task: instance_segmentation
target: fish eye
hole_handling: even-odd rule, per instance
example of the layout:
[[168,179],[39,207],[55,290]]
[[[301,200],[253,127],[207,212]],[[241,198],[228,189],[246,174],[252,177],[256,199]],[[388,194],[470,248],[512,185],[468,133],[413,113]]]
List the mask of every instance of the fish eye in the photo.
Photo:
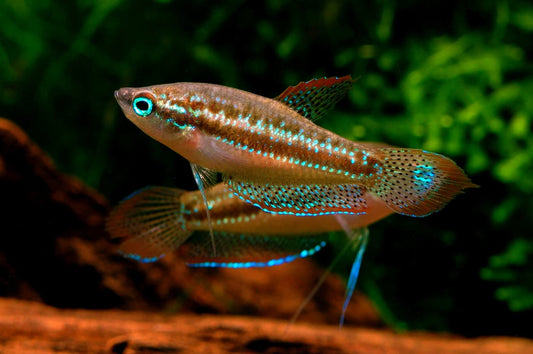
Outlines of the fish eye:
[[146,97],[141,96],[134,99],[132,104],[134,112],[138,115],[142,117],[145,117],[151,114],[153,109],[153,103],[151,99]]

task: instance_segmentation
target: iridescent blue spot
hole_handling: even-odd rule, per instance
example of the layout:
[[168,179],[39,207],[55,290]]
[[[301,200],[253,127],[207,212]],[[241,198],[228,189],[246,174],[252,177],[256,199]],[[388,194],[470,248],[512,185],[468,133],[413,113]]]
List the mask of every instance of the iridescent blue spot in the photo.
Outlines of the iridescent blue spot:
[[190,125],[184,124],[180,124],[175,121],[171,118],[169,118],[166,120],[168,124],[171,124],[181,129],[186,129],[184,128],[190,127]]
[[175,104],[172,106],[171,107],[176,113],[181,114],[185,114],[187,112],[185,108],[180,106],[176,104]]
[[132,259],[139,262],[144,263],[151,263],[156,261],[164,257],[165,255],[166,254],[162,254],[158,256],[151,257],[145,258],[135,254],[128,254],[123,252],[119,250],[119,253],[123,256],[127,258]]
[[433,184],[433,183],[435,176],[434,167],[426,165],[418,165],[416,169],[412,172],[414,172],[413,178],[417,181],[416,185],[424,189],[425,190],[430,188]]

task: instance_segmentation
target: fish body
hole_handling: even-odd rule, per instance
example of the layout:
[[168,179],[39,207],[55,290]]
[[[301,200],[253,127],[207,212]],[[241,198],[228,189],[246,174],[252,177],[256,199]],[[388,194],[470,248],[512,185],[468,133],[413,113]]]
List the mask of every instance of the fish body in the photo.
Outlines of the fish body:
[[423,216],[440,209],[462,189],[475,186],[455,163],[446,157],[422,150],[381,147],[371,144],[352,142],[313,123],[311,119],[317,119],[330,109],[349,89],[353,81],[350,77],[313,80],[289,88],[276,98],[271,99],[233,88],[203,83],[178,83],[136,88],[123,88],[115,92],[116,98],[127,118],[149,135],[203,169],[221,173],[231,191],[243,200],[271,213],[302,215],[345,214],[357,214],[366,207],[360,193],[362,187],[385,202],[393,212],[415,216]]
[[[140,88],[123,88],[117,92],[117,99],[127,117],[147,134],[167,146],[193,163],[214,171],[239,178],[275,184],[297,183],[330,184],[351,183],[362,174],[371,173],[373,158],[369,156],[369,165],[353,167],[351,161],[361,161],[368,151],[359,148],[349,141],[318,126],[280,101],[271,99],[233,88],[203,83],[178,83]],[[137,97],[147,97],[155,103],[151,116],[143,117],[135,113],[132,101]],[[347,170],[357,172],[356,176],[346,176]]]

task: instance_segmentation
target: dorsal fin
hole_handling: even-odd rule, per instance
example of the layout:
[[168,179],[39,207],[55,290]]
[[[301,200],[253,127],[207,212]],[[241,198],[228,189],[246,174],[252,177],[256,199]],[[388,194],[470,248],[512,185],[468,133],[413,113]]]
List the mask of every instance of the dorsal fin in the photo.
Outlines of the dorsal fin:
[[295,86],[288,87],[285,91],[275,98],[277,100],[285,104],[303,116],[313,121],[317,120],[334,107],[337,102],[345,96],[347,92],[351,89],[352,85],[355,80],[348,75],[340,78],[336,77],[316,79],[311,80],[306,82],[302,82]]

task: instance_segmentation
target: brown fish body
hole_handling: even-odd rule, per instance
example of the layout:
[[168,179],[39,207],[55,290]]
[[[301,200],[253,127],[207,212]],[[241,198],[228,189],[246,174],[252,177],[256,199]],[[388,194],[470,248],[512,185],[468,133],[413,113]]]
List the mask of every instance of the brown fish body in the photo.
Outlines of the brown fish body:
[[340,93],[344,94],[353,81],[348,77],[308,81],[288,89],[274,100],[236,89],[212,84],[194,83],[180,83],[150,86],[143,88],[122,88],[114,94],[127,117],[146,133],[189,160],[191,164],[222,173],[229,188],[243,200],[269,212],[294,215],[357,214],[366,208],[363,193],[370,193],[383,201],[395,212],[415,216],[424,216],[440,209],[463,189],[475,186],[456,164],[444,156],[418,149],[383,148],[376,145],[352,142],[314,124],[309,118],[319,116],[329,109],[328,100],[336,100]]
[[[240,90],[217,85],[197,83],[178,83],[137,89],[125,88],[118,92],[119,101],[128,118],[144,131],[193,163],[212,170],[243,179],[279,184],[306,183],[328,184],[351,183],[364,177],[376,169],[375,165],[378,161],[373,156],[374,152],[316,125],[281,102]],[[154,119],[149,122],[135,114],[130,106],[134,96],[144,94],[153,96],[157,107]],[[368,161],[365,165],[359,163],[366,154]]]

